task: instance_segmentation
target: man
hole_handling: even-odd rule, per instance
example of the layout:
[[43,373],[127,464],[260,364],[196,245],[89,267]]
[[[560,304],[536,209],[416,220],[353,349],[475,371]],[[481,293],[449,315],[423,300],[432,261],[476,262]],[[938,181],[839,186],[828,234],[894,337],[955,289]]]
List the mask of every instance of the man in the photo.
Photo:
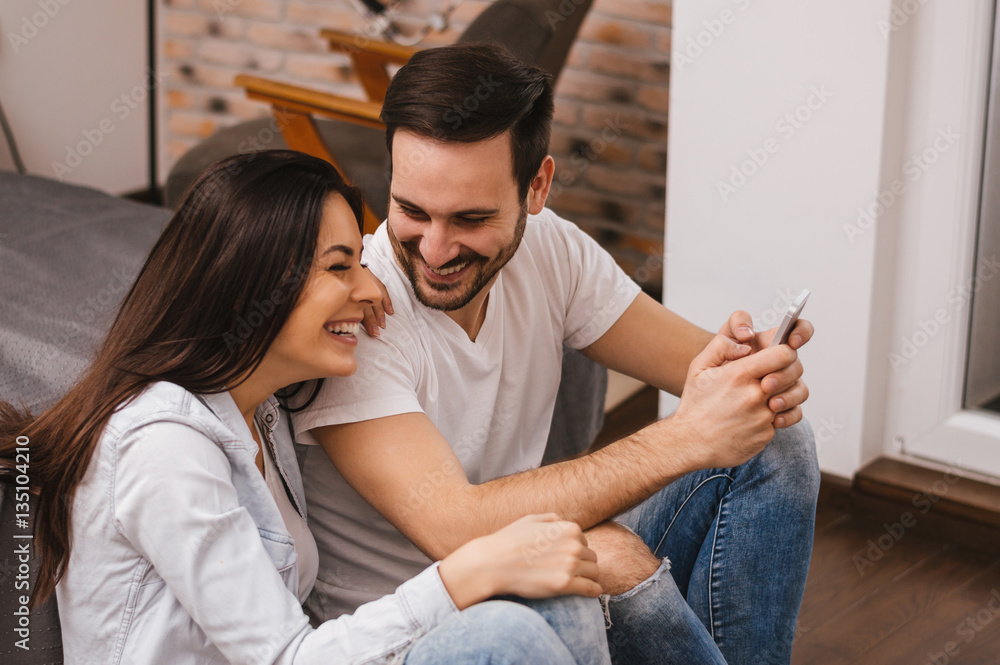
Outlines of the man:
[[[335,616],[387,591],[474,537],[494,531],[523,515],[550,511],[581,524],[599,560],[609,622],[609,642],[615,663],[787,663],[810,555],[818,477],[813,439],[799,407],[808,394],[796,352],[813,335],[810,323],[800,320],[787,345],[766,349],[773,332],[753,333],[749,314],[737,311],[714,337],[645,296],[594,241],[544,207],[555,167],[547,153],[553,96],[547,76],[490,46],[463,45],[420,52],[396,74],[382,107],[393,168],[388,218],[366,246],[366,257],[391,294],[394,314],[379,339],[361,338],[356,376],[326,381],[316,398],[294,421],[300,449],[310,522],[320,550],[320,575],[307,607],[320,618]],[[595,453],[539,468],[557,391],[563,342],[598,362],[682,397],[677,413]]]

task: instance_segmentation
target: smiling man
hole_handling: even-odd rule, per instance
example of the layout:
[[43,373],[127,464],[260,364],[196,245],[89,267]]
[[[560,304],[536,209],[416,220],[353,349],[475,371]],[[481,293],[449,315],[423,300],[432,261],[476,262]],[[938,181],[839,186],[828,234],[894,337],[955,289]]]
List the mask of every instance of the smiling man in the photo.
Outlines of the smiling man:
[[[556,165],[547,153],[553,104],[548,76],[491,46],[463,45],[422,51],[396,74],[382,109],[393,166],[388,218],[365,246],[371,269],[387,285],[395,311],[381,337],[360,339],[357,375],[330,380],[295,419],[311,526],[320,550],[320,574],[307,606],[320,619],[336,616],[390,590],[455,549],[528,513],[554,512],[581,525],[598,557],[615,663],[787,663],[810,556],[818,480],[814,441],[799,407],[808,395],[796,351],[813,335],[810,323],[800,320],[787,345],[766,349],[774,330],[754,333],[748,313],[735,312],[716,335],[701,330],[648,297],[588,235],[544,207]],[[563,343],[604,365],[681,396],[678,412],[596,452],[540,468],[559,382]]]

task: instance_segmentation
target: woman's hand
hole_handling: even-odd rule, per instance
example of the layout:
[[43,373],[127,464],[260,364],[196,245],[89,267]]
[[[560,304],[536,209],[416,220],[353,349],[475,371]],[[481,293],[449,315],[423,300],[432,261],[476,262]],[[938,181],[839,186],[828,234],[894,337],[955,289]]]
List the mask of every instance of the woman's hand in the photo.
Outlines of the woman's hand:
[[457,606],[462,609],[498,594],[513,594],[528,598],[541,598],[572,594],[595,597],[603,592],[597,581],[599,571],[596,554],[588,548],[586,539],[577,523],[560,520],[558,516],[550,513],[523,517],[493,534],[470,541],[441,561],[439,571],[446,588]]
[[385,314],[394,314],[390,296],[386,287],[378,277],[371,273],[372,278],[373,278],[382,294],[381,301],[365,308],[363,316],[363,326],[367,333],[372,337],[379,337],[379,328],[386,328],[386,323]]

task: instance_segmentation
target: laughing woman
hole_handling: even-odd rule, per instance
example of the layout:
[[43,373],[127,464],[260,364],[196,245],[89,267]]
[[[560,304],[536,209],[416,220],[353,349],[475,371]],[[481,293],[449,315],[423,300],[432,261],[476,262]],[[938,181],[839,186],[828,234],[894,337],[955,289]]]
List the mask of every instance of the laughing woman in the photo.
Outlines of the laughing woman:
[[549,621],[522,604],[487,599],[500,593],[540,598],[566,594],[598,596],[596,558],[577,527],[552,515],[530,516],[463,547],[386,596],[349,615],[312,627],[300,605],[316,578],[317,550],[306,525],[301,483],[284,412],[274,394],[303,381],[355,371],[356,330],[365,308],[380,300],[378,285],[362,264],[361,200],[328,163],[297,153],[279,151],[234,157],[213,166],[198,180],[152,250],[96,358],[75,388],[38,419],[0,403],[0,476],[9,476],[17,436],[31,441],[32,471],[40,490],[36,531],[41,560],[34,600],[57,594],[66,663],[367,663],[394,660],[412,665],[435,663],[609,663],[598,601],[582,598],[576,623]]

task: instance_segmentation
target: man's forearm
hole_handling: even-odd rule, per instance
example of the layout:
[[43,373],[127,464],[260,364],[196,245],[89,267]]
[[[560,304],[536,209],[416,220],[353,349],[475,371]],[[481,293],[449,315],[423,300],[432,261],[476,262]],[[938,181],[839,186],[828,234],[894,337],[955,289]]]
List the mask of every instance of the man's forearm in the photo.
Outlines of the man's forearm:
[[456,504],[455,517],[462,515],[460,528],[452,530],[448,536],[438,532],[434,551],[427,553],[436,558],[443,557],[472,538],[487,534],[526,514],[554,512],[586,529],[614,516],[644,500],[677,478],[698,468],[693,460],[684,458],[683,433],[667,418],[591,454],[467,487],[464,506]]
[[582,351],[585,355],[606,367],[640,380],[652,386],[678,396],[681,394],[690,362],[708,345],[714,335],[672,312],[645,294],[640,294],[613,326],[599,339]]

